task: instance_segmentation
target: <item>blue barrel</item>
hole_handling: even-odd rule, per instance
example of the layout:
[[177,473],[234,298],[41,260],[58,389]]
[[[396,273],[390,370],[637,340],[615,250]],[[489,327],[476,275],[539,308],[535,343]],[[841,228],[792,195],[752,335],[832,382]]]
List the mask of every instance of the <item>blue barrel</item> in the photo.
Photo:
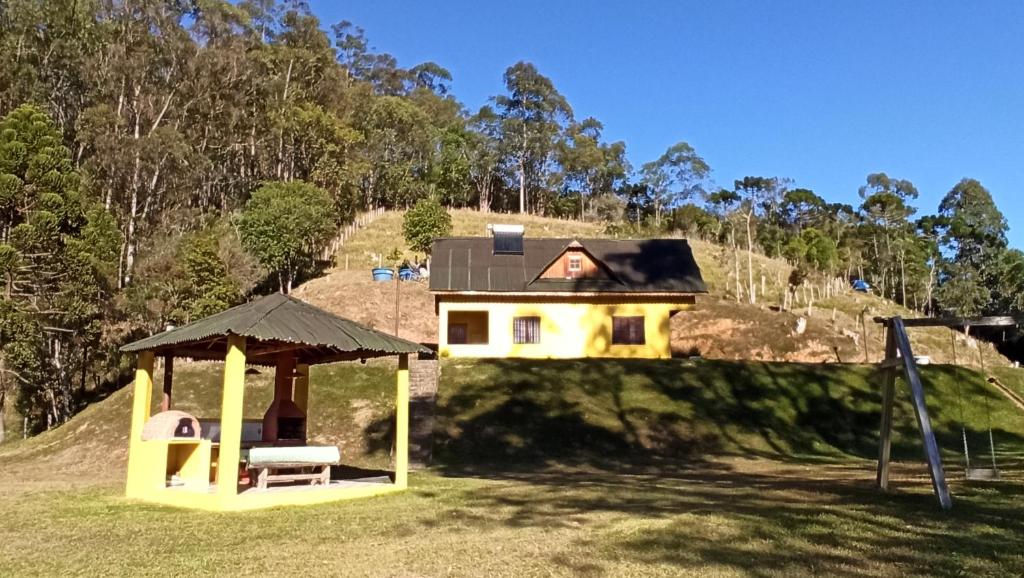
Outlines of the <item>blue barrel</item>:
[[408,281],[415,280],[418,276],[417,272],[410,268],[401,268],[398,273],[400,280],[404,281]]
[[394,271],[389,268],[380,267],[372,269],[372,273],[374,281],[388,281],[393,280],[394,276]]

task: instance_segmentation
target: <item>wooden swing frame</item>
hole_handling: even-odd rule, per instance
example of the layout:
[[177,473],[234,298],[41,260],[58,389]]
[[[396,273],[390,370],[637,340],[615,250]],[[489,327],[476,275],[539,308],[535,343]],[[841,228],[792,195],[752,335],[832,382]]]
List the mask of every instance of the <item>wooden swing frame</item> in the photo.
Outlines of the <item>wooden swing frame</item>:
[[940,319],[936,318],[904,319],[896,316],[887,318],[877,316],[874,321],[886,327],[885,355],[880,365],[884,373],[882,411],[876,481],[876,486],[883,491],[889,491],[891,441],[896,378],[901,373],[909,386],[918,427],[921,434],[934,492],[942,509],[949,511],[952,507],[952,499],[946,479],[939,450],[926,405],[924,388],[906,328],[919,327],[1003,327],[1016,326],[1019,322],[1016,318],[1008,316],[995,316],[970,319],[958,318]]

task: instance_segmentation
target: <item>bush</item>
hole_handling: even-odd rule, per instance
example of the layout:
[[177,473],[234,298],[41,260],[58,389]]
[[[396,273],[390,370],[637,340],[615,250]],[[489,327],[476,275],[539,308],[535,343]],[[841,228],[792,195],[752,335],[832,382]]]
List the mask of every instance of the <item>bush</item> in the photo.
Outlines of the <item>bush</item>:
[[269,182],[260,187],[247,202],[240,223],[240,234],[244,246],[269,270],[276,272],[282,292],[289,292],[300,271],[311,269],[319,252],[326,246],[336,229],[333,211],[333,201],[327,193],[318,187],[302,181],[287,182]]
[[435,238],[451,235],[452,227],[451,215],[433,196],[419,200],[413,208],[406,212],[403,223],[403,234],[411,249],[416,252],[429,253],[432,243]]
[[202,235],[191,239],[184,248],[184,264],[189,293],[188,306],[190,319],[198,319],[224,311],[241,301],[241,294],[227,268],[218,253],[217,240],[210,235]]

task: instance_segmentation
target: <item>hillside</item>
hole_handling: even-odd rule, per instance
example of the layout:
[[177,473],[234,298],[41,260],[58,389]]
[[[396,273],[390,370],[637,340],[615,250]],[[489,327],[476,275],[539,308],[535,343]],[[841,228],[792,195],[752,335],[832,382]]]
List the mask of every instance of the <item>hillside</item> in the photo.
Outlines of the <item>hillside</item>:
[[[676,360],[486,361],[449,360],[443,364],[436,428],[436,464],[443,469],[535,462],[602,463],[662,457],[690,460],[716,455],[838,460],[875,457],[880,401],[873,367],[855,365]],[[130,390],[126,388],[87,409],[61,428],[0,448],[0,493],[48,480],[74,485],[118,482],[123,477],[130,412]],[[366,365],[346,364],[312,368],[310,431],[312,441],[340,445],[346,463],[364,467],[385,467],[389,462],[393,367],[387,362]],[[1024,456],[1024,413],[982,383],[978,374],[957,372],[946,366],[929,366],[924,373],[934,425],[949,466],[955,470],[960,462],[960,410],[964,412],[972,452],[986,452],[990,418],[1001,461]],[[175,386],[176,407],[200,416],[219,415],[219,366],[208,363],[189,363],[177,368]],[[920,444],[906,392],[899,388],[894,457],[920,460]],[[247,379],[246,417],[260,418],[271,397],[270,376],[265,372]],[[1024,370],[1003,369],[998,372],[1002,382],[1024,393]],[[961,379],[963,405],[958,404],[957,381]]]
[[[676,315],[671,322],[673,349],[684,356],[697,354],[710,359],[745,359],[771,361],[822,362],[860,362],[864,360],[860,316],[865,312],[868,319],[868,359],[878,362],[884,348],[882,329],[870,321],[875,315],[899,315],[916,318],[915,313],[877,296],[847,291],[829,298],[816,298],[810,311],[804,304],[790,311],[779,311],[785,284],[792,268],[783,261],[753,255],[755,279],[764,278],[765,295],[757,306],[737,302],[733,296],[732,253],[722,246],[691,239],[694,253],[711,293],[699,300],[697,310]],[[378,263],[378,257],[398,249],[409,260],[419,257],[408,250],[401,235],[402,213],[387,212],[347,239],[335,258],[336,267],[297,288],[293,294],[333,312],[389,332],[395,332],[395,284],[373,282],[369,270]],[[602,227],[593,223],[509,214],[487,214],[469,210],[454,210],[452,214],[454,235],[485,235],[487,223],[524,224],[527,236],[574,237],[606,237]],[[401,284],[399,336],[430,344],[437,341],[437,317],[425,282]],[[952,363],[949,330],[931,328],[914,330],[911,335],[916,354],[929,356],[937,363]],[[978,349],[969,347],[961,334],[958,347],[960,362],[978,366]],[[1010,364],[989,344],[982,343],[986,366]],[[800,336],[794,330],[799,317],[808,319],[807,330]],[[741,278],[745,277],[746,257],[741,257]]]

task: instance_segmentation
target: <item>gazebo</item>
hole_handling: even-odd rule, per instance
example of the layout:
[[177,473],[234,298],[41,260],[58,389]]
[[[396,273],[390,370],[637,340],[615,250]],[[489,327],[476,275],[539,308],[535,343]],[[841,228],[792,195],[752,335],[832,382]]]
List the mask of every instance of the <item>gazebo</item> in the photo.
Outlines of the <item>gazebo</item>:
[[[126,493],[128,497],[167,505],[221,511],[316,503],[382,494],[407,488],[410,354],[430,353],[424,346],[365,327],[283,294],[272,294],[178,328],[172,329],[124,346],[120,350],[138,354],[133,396]],[[331,480],[329,466],[337,462],[338,448],[305,445],[310,365],[398,355],[393,477],[357,480]],[[202,420],[172,409],[174,358],[224,361],[222,407],[219,420]],[[261,420],[242,420],[247,364],[275,367],[274,399]],[[154,361],[157,356],[164,358],[164,382],[160,412],[151,416]],[[266,480],[289,481],[289,485],[266,486]],[[266,476],[278,466],[282,476]],[[261,458],[258,469],[253,466],[258,453]]]

